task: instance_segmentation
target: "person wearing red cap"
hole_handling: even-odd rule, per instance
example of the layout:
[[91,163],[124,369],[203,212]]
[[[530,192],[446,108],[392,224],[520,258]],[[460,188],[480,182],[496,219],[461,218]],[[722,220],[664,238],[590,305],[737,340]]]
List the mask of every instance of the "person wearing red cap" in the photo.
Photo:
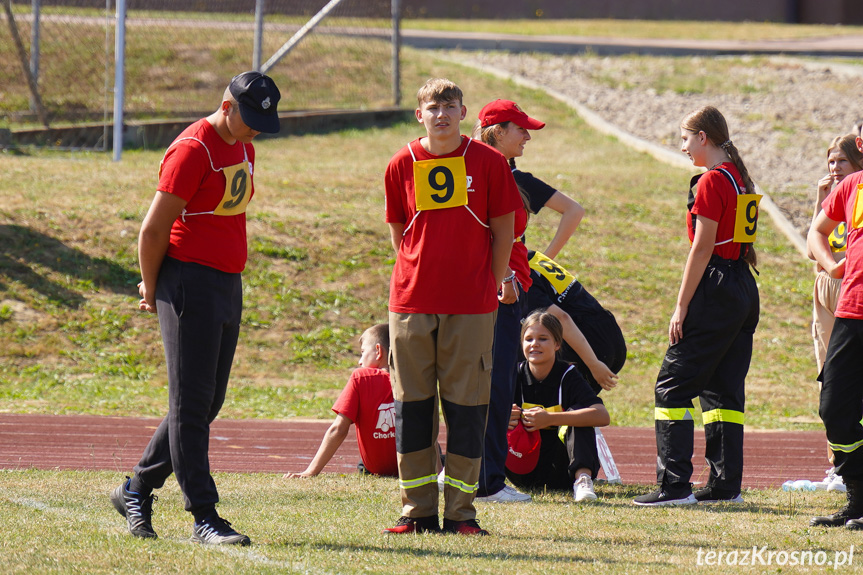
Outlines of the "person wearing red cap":
[[524,237],[529,213],[537,213],[545,206],[560,213],[561,217],[556,233],[546,251],[556,256],[574,232],[584,214],[584,209],[576,202],[530,174],[516,169],[515,158],[522,157],[525,145],[531,138],[529,131],[542,129],[546,124],[530,117],[513,101],[497,99],[483,107],[471,135],[501,152],[508,161],[522,198],[523,206],[515,215],[514,241],[506,276],[500,288],[498,314],[495,330],[492,377],[492,389],[485,437],[478,495],[478,501],[501,503],[530,501],[530,496],[519,492],[505,484],[505,461],[507,454],[506,433],[514,389],[515,367],[518,355],[520,322],[527,311],[525,294],[532,284]]
[[517,403],[511,404],[509,430],[515,430],[520,421],[527,433],[538,432],[540,436],[539,454],[534,453],[532,458],[507,458],[507,477],[518,487],[540,489],[572,489],[575,502],[596,500],[593,483],[600,466],[594,428],[610,425],[610,417],[601,399],[597,397],[576,367],[557,358],[563,343],[563,328],[556,316],[540,308],[525,319],[521,332],[522,351],[527,361],[519,363],[515,395]]
[[193,543],[249,545],[249,537],[238,532],[216,513],[218,494],[210,470],[208,454],[210,423],[215,419],[223,403],[240,328],[242,305],[241,275],[247,260],[246,208],[254,193],[255,150],[251,143],[258,134],[279,132],[278,104],[281,94],[271,78],[251,70],[233,77],[216,112],[188,126],[169,147],[160,165],[158,190],[140,229],[139,258],[141,273],[139,310],[158,314],[168,373],[168,414],[155,431],[133,474],[109,496],[116,510],[126,518],[130,533],[137,537],[156,538],[151,522],[154,489],[159,489],[174,472],[185,500],[185,509],[194,515]]

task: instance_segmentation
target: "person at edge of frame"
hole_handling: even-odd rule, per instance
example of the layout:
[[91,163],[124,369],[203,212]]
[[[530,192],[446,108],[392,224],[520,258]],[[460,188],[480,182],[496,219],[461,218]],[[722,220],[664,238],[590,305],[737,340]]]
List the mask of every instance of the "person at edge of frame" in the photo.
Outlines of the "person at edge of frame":
[[[813,517],[810,521],[810,526],[843,527],[854,530],[863,530],[863,423],[863,388],[859,385],[863,372],[863,261],[861,233],[863,229],[863,205],[858,201],[863,184],[863,172],[856,172],[845,177],[821,203],[822,210],[815,218],[807,237],[807,246],[820,266],[829,271],[830,277],[842,277],[842,286],[835,314],[835,322],[828,346],[824,366],[819,378],[822,384],[819,406],[819,414],[825,426],[828,444],[833,453],[835,472],[843,480],[846,490],[846,505],[831,515]],[[837,263],[829,247],[829,235],[844,221],[846,228],[845,258]],[[856,142],[859,149],[863,149],[863,129],[857,133]]]

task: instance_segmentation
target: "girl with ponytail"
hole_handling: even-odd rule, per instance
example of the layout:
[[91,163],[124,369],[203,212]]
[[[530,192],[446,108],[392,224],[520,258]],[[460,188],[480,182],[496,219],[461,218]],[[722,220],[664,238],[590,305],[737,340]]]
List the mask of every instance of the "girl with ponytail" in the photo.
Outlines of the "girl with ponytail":
[[[687,228],[691,244],[675,308],[669,326],[669,345],[657,379],[655,391],[655,426],[657,441],[657,491],[635,498],[635,504],[650,506],[718,502],[740,502],[743,459],[744,383],[751,359],[753,335],[759,318],[759,292],[748,264],[753,264],[758,198],[752,181],[737,149],[731,141],[725,119],[715,107],[707,106],[687,115],[681,123],[682,150],[696,166],[708,169],[690,182]],[[705,487],[693,493],[691,484],[694,425],[692,399],[700,397],[706,444],[705,456],[709,464],[710,476]]]

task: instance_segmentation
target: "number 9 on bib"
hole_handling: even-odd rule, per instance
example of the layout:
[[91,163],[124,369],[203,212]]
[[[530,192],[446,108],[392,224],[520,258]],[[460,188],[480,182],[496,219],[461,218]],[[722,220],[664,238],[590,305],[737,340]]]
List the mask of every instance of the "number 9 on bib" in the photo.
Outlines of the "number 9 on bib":
[[449,208],[467,205],[467,178],[464,157],[456,157],[417,161],[413,163],[413,168],[416,209],[422,211]]

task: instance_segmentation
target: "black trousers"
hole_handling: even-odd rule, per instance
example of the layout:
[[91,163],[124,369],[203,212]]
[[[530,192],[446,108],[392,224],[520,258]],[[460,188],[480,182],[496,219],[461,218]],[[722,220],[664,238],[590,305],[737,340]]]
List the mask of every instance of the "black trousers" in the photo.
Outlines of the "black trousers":
[[185,508],[197,516],[213,509],[218,501],[218,493],[210,472],[208,452],[210,424],[216,417],[223,403],[239,334],[242,308],[241,274],[230,274],[205,266],[166,258],[160,270],[156,295],[158,314],[168,370],[169,396],[168,413],[155,432],[134,471],[145,484],[155,489],[162,487],[171,473],[175,474],[185,499]]
[[539,458],[536,468],[528,474],[516,474],[507,469],[506,475],[514,485],[520,488],[546,488],[555,490],[572,489],[575,478],[575,472],[579,469],[586,468],[590,470],[592,479],[596,478],[600,465],[596,444],[596,435],[593,427],[568,427],[563,442],[558,436],[558,427],[540,431],[542,439]]
[[505,486],[505,464],[508,452],[507,432],[514,398],[516,367],[520,354],[520,339],[521,319],[526,309],[527,295],[519,289],[519,300],[512,304],[499,304],[495,327],[493,350],[493,364],[491,376],[491,388],[477,496],[481,497],[495,494]]
[[863,480],[863,426],[860,421],[863,416],[863,320],[850,319],[837,317],[827,350],[826,359],[822,374],[823,383],[820,396],[819,413],[825,425],[828,442],[834,453],[834,463],[837,474],[848,480]]
[[660,486],[689,483],[691,479],[694,425],[692,399],[699,396],[705,425],[706,450],[705,457],[710,468],[708,485],[727,490],[740,490],[743,467],[743,423],[745,399],[744,384],[751,360],[753,335],[759,319],[759,295],[755,281],[746,263],[741,260],[725,260],[713,255],[692,299],[683,326],[683,339],[668,348],[656,382],[655,395],[655,427],[657,442],[657,481]]

